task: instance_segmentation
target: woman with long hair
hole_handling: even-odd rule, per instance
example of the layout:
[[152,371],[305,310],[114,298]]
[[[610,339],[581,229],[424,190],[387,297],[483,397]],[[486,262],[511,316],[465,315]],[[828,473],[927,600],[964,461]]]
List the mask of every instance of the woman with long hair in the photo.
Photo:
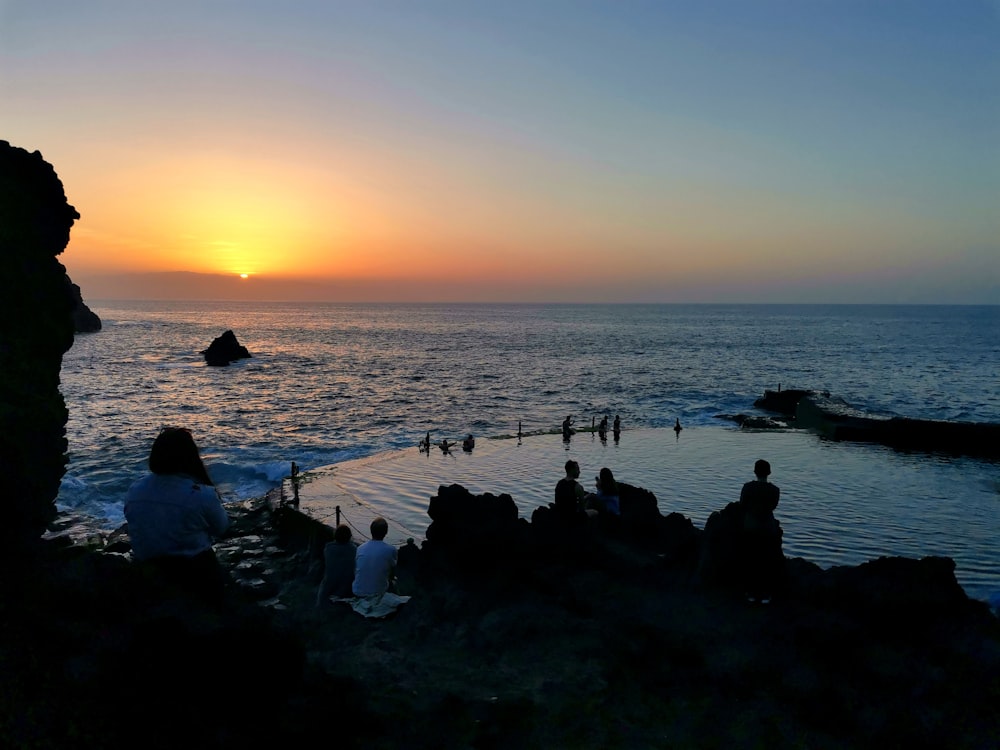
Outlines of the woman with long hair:
[[219,564],[212,547],[213,541],[228,530],[229,519],[189,429],[167,426],[155,438],[149,457],[150,473],[135,482],[128,490],[124,509],[135,560],[154,569],[170,582],[211,595],[220,595],[228,577]]
[[600,470],[599,474],[595,479],[596,492],[588,496],[588,506],[602,514],[620,516],[620,508],[618,486],[613,474],[609,468],[605,467]]

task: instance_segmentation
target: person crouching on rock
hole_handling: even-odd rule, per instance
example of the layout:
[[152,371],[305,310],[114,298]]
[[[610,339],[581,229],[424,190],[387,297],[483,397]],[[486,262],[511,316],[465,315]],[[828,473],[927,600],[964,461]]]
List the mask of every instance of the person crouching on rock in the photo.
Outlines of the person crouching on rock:
[[340,524],[335,530],[333,540],[324,546],[324,575],[317,594],[316,607],[329,603],[331,596],[342,598],[350,598],[353,594],[352,588],[354,579],[357,545],[353,542],[351,528],[345,524]]
[[150,473],[135,482],[127,492],[124,509],[134,560],[152,569],[164,580],[214,600],[220,599],[230,579],[219,563],[212,548],[213,540],[226,532],[230,522],[214,484],[208,474],[191,433],[185,428],[168,427],[163,429],[153,442],[148,462]]
[[742,488],[739,502],[744,514],[744,527],[742,539],[746,596],[752,602],[770,603],[783,557],[781,550],[781,529],[773,514],[779,502],[780,488],[767,480],[772,470],[768,461],[761,459],[754,464],[755,480],[745,483]]

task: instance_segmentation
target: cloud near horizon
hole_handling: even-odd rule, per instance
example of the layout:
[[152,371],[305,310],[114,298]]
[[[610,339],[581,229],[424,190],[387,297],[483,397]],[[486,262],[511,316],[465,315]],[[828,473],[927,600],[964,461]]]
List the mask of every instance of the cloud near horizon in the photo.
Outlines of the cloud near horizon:
[[896,288],[884,279],[846,277],[822,281],[777,279],[753,285],[725,280],[707,280],[697,285],[629,282],[615,285],[595,282],[573,286],[555,284],[479,281],[457,287],[453,281],[436,279],[383,278],[323,280],[308,278],[270,278],[255,276],[243,279],[233,274],[207,274],[187,272],[147,272],[139,273],[74,276],[86,300],[165,300],[364,303],[371,302],[444,303],[584,303],[607,304],[623,303],[870,304],[996,304],[992,301],[1000,298],[1000,287],[986,279],[977,294],[970,294],[967,283],[937,277],[934,284],[904,277]]

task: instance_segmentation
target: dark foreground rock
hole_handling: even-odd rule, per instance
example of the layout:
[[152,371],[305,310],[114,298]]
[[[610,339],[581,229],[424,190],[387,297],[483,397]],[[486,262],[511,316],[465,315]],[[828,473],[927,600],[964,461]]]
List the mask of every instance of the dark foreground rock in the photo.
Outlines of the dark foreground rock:
[[[659,517],[654,533],[638,534],[637,517],[652,520],[644,491],[634,488],[633,519],[616,524],[561,524],[541,508],[532,522],[510,516],[504,496],[475,496],[454,485],[440,489],[434,500],[433,539],[400,549],[399,590],[414,597],[389,620],[367,621],[342,604],[315,608],[319,552],[329,530],[278,501],[233,506],[234,533],[216,549],[237,582],[227,601],[215,607],[162,587],[121,555],[46,545],[30,579],[5,578],[0,586],[0,745],[7,747],[250,747],[326,743],[355,748],[993,748],[1000,728],[1000,625],[983,604],[969,600],[955,581],[950,559],[880,559],[861,566],[823,570],[802,559],[787,559],[784,592],[768,607],[748,605],[721,575],[710,584],[699,573],[707,534],[682,517]],[[120,539],[107,548],[127,549]]]
[[877,416],[864,412],[825,392],[792,389],[783,391],[766,391],[763,397],[754,402],[755,407],[775,412],[788,418],[776,424],[768,424],[766,420],[742,415],[732,418],[742,425],[763,428],[777,426],[809,429],[831,439],[875,443],[901,450],[925,451],[990,458],[1000,458],[1000,424],[978,423]]
[[209,366],[227,366],[234,361],[245,358],[251,358],[252,356],[246,347],[240,344],[232,330],[228,330],[213,340],[209,347],[201,352]]

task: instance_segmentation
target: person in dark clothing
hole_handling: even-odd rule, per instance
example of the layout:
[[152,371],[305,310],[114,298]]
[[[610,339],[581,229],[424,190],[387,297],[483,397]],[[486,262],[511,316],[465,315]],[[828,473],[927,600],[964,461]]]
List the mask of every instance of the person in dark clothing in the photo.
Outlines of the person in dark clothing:
[[562,423],[562,432],[564,441],[569,441],[573,433],[572,429],[571,429],[574,422],[572,418],[572,415],[568,415]]
[[767,460],[760,459],[754,465],[755,480],[744,484],[740,496],[740,505],[743,511],[744,524],[742,542],[746,594],[749,601],[767,604],[771,599],[783,557],[781,550],[781,529],[773,514],[779,502],[780,488],[767,480],[772,470]]
[[565,465],[566,476],[556,484],[553,508],[560,518],[565,521],[577,522],[583,518],[583,499],[586,493],[583,487],[578,480],[580,469],[578,463],[573,460],[568,460]]
[[324,575],[317,594],[316,605],[320,607],[329,602],[331,596],[346,598],[353,596],[352,589],[354,575],[357,545],[353,542],[351,529],[346,524],[340,524],[334,532],[334,540],[326,544],[324,548],[324,556],[325,566]]

